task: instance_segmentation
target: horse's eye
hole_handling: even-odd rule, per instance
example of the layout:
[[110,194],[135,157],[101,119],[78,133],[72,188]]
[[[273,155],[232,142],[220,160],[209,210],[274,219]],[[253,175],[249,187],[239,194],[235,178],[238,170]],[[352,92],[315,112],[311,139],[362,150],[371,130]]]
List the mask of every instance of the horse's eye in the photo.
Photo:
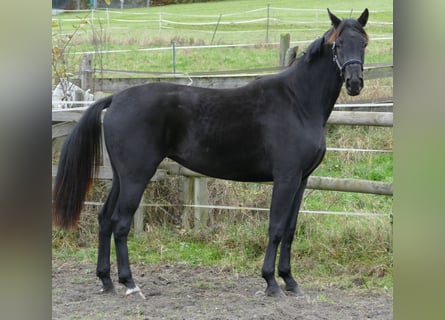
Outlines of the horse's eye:
[[368,44],[366,41],[363,45],[363,48],[366,48]]

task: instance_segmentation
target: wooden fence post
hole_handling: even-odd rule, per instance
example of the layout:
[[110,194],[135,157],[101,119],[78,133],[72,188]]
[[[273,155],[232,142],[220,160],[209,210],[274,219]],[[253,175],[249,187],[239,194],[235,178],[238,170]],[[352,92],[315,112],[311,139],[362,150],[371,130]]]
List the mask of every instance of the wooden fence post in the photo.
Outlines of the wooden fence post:
[[137,234],[141,234],[143,231],[144,224],[143,223],[144,211],[145,211],[143,206],[140,205],[143,203],[145,203],[145,195],[143,195],[138,208],[135,213],[133,220],[134,226],[134,233]]
[[290,34],[288,33],[284,34],[281,34],[280,39],[280,49],[279,60],[279,64],[281,67],[285,67],[286,66],[285,63],[286,54],[290,46]]
[[295,59],[297,55],[298,49],[300,47],[296,46],[295,47],[289,48],[287,49],[284,60],[284,67],[287,67],[291,65]]
[[[209,198],[207,184],[208,178],[194,178],[194,204],[198,205],[209,206]],[[209,209],[201,207],[194,207],[194,227],[195,231],[204,230],[207,226],[209,215]]]
[[81,85],[80,85],[83,90],[89,90],[93,91],[93,74],[94,72],[92,66],[92,54],[84,54],[81,62],[80,75],[80,81]]
[[[84,91],[80,89],[76,89],[78,90],[75,90],[74,95],[74,101],[83,101],[84,99]],[[73,107],[83,107],[83,105],[81,104],[74,104]]]
[[209,202],[208,188],[207,187],[208,178],[204,177],[187,177],[185,180],[183,190],[184,201],[185,207],[183,212],[182,221],[182,225],[184,229],[189,230],[192,228],[191,223],[190,223],[193,217],[193,227],[195,231],[198,231],[206,228],[208,223],[209,215],[209,209],[205,207],[195,207],[191,208],[190,205],[197,205],[208,206]]
[[194,179],[191,177],[185,177],[183,184],[183,201],[184,205],[187,205],[183,208],[182,219],[182,225],[185,230],[190,230],[191,226],[192,208],[187,206],[188,205],[192,205],[194,200]]
[[268,43],[269,41],[269,31],[270,15],[270,4],[267,4],[267,16],[266,23],[267,21],[266,28],[266,38],[265,42]]

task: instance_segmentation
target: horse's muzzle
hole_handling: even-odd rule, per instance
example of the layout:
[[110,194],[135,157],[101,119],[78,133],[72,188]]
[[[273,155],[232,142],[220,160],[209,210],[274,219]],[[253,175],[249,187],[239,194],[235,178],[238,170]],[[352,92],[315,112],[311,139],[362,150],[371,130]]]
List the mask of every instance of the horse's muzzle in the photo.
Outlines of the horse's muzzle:
[[347,88],[347,93],[351,96],[355,96],[359,95],[364,86],[363,76],[363,72],[361,66],[362,65],[354,64],[352,65],[346,66],[344,75],[346,90]]

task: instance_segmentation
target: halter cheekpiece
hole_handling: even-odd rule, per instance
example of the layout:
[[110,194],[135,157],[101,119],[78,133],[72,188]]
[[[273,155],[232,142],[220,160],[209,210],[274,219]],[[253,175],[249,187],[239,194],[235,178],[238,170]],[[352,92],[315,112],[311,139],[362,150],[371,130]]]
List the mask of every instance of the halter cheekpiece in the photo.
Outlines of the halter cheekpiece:
[[340,73],[340,76],[343,77],[343,73],[346,66],[352,64],[360,64],[362,70],[363,72],[363,62],[359,59],[353,58],[355,59],[350,59],[341,64],[338,59],[337,52],[336,42],[334,40],[332,47],[333,56],[333,60],[337,65],[339,69]]

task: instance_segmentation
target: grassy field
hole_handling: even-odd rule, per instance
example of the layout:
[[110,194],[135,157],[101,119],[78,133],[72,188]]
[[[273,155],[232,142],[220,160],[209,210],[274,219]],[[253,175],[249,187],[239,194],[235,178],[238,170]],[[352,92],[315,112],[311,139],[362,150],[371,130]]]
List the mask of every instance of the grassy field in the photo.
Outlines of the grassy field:
[[[328,6],[341,17],[348,17],[352,7],[357,17],[365,6],[371,10],[368,32],[372,38],[367,50],[366,63],[392,63],[392,1],[302,1],[298,0],[268,1],[251,0],[245,1],[227,1],[108,12],[104,11],[86,12],[65,13],[53,17],[53,45],[65,52],[65,61],[57,65],[69,73],[77,72],[81,51],[120,50],[126,51],[95,56],[96,65],[101,58],[103,69],[168,72],[172,70],[172,50],[143,51],[139,49],[170,47],[173,39],[177,44],[177,72],[233,70],[277,66],[279,34],[291,32],[291,40],[302,48],[329,28],[329,21],[325,10]],[[392,229],[390,216],[363,217],[301,214],[293,250],[293,264],[297,278],[347,287],[375,287],[392,290]],[[233,271],[259,274],[267,240],[268,212],[212,210],[212,231],[193,232],[185,230],[177,223],[178,213],[171,207],[155,207],[147,209],[145,218],[146,232],[139,236],[131,236],[129,240],[130,258],[133,263],[181,263],[195,265],[216,265]],[[392,153],[359,153],[330,151],[313,175],[392,182]],[[53,230],[53,259],[62,259],[95,262],[97,246],[97,207],[85,207],[79,231]],[[306,190],[302,209],[330,211],[376,213],[392,213],[392,197],[349,193]],[[227,205],[266,208],[270,205],[271,186],[215,180],[209,182],[210,203]],[[378,149],[392,149],[392,128],[362,127],[339,127],[329,126],[327,134],[327,147]],[[147,190],[151,203],[174,204],[181,181],[177,177],[154,183]],[[392,96],[392,79],[366,80],[364,94],[357,99],[373,99]],[[211,45],[214,32],[213,44],[255,44],[251,47],[198,49],[186,49],[181,46]],[[103,202],[107,189],[107,184],[97,183],[89,199]],[[265,43],[267,4],[269,4],[269,44]],[[340,101],[356,101],[341,94]],[[232,24],[221,24],[214,30],[221,13],[221,22]],[[257,22],[236,23],[253,20]],[[160,29],[160,16],[163,21]]]
[[[114,51],[100,55],[101,67],[96,56],[96,68],[133,71],[170,72],[173,66],[171,44],[175,40],[177,47],[177,72],[232,70],[276,66],[279,62],[278,46],[280,35],[284,33],[291,33],[291,45],[299,45],[302,50],[309,42],[322,35],[331,25],[325,9],[329,6],[339,17],[349,17],[353,8],[352,16],[357,17],[366,6],[371,10],[369,23],[367,30],[372,41],[367,50],[367,63],[377,63],[392,62],[392,3],[388,1],[346,1],[342,2],[322,1],[226,1],[196,4],[109,11],[101,10],[92,12],[74,12],[53,16],[53,38],[55,45],[67,44],[65,51],[71,71],[76,72],[80,52]],[[254,47],[215,48],[201,49],[182,48],[188,46],[202,46],[211,44],[217,45],[238,44],[250,44]],[[143,49],[163,48],[168,50],[143,51]]]

